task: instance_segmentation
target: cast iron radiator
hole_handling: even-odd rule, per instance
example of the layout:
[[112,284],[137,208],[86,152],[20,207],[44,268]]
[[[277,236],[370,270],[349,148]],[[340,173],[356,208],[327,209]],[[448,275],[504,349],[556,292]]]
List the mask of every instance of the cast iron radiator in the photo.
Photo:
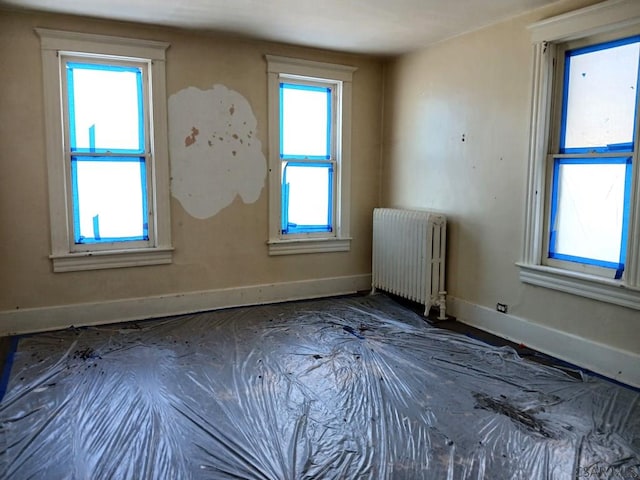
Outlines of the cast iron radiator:
[[384,208],[375,208],[373,217],[372,291],[378,289],[425,305],[425,316],[429,314],[430,309],[435,306],[439,307],[439,319],[445,319],[446,300],[445,281],[446,217],[441,214],[425,211]]

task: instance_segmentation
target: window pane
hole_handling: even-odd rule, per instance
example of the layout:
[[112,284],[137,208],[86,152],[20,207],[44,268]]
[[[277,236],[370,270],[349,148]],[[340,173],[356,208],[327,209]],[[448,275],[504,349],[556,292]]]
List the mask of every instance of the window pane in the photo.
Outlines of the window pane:
[[332,199],[332,164],[311,165],[290,163],[285,166],[283,174],[283,233],[295,233],[315,231],[331,231]]
[[556,160],[552,211],[551,256],[561,255],[617,264],[621,262],[621,246],[626,219],[628,215],[625,199],[630,172],[626,163],[604,164],[568,163]]
[[331,133],[330,129],[331,115],[331,88],[280,83],[280,90],[281,112],[280,145],[282,158],[291,157],[330,158],[330,139]]
[[119,151],[144,152],[144,145],[142,94],[142,76],[140,68],[112,66],[92,64],[67,63],[69,114],[69,140],[72,151]]
[[85,243],[120,240],[146,240],[148,237],[145,166],[143,159],[137,158],[122,160],[84,158],[72,157],[72,167],[74,206],[74,231],[76,243]]
[[593,47],[567,52],[565,79],[566,96],[563,122],[565,130],[561,140],[563,149],[605,147],[609,145],[626,144],[627,151],[631,151],[633,139],[636,103],[640,42],[606,48]]

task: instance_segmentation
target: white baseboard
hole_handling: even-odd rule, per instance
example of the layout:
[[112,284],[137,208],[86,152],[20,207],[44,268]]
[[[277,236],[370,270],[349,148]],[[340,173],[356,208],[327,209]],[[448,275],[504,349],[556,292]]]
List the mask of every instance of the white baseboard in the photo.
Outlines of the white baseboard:
[[458,321],[481,329],[516,343],[520,343],[539,351],[583,368],[635,387],[640,387],[640,354],[619,349],[523,319],[512,315],[500,313],[492,309],[465,301],[454,297],[448,297],[448,313],[456,317]]
[[0,336],[55,330],[72,326],[86,326],[162,317],[225,308],[323,297],[353,293],[371,288],[371,274],[348,276],[238,287],[232,288],[184,293],[101,302],[4,311],[0,311]]

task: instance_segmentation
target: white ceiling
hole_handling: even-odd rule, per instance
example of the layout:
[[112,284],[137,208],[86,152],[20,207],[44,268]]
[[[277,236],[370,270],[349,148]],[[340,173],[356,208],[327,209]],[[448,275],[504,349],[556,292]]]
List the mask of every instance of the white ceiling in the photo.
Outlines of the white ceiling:
[[230,32],[267,40],[353,52],[380,55],[392,55],[413,50],[456,35],[482,27],[556,1],[552,0],[0,0],[0,5],[36,10],[74,14],[202,30]]

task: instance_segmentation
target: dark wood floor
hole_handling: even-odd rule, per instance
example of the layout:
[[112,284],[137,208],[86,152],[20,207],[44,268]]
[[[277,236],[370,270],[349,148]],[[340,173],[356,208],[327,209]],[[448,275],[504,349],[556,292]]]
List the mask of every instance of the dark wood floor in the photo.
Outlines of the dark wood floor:
[[[457,321],[455,317],[448,315],[448,319],[443,321],[438,319],[438,312],[433,308],[426,320],[429,324],[435,327],[459,333],[469,337],[477,339],[487,344],[499,347],[508,346],[514,349],[520,357],[546,365],[555,367],[563,370],[576,378],[580,378],[580,368],[570,364],[521,344],[515,343],[506,339],[466,324]],[[424,306],[420,304],[392,295],[388,295],[396,302],[414,311],[422,316],[424,312]]]

